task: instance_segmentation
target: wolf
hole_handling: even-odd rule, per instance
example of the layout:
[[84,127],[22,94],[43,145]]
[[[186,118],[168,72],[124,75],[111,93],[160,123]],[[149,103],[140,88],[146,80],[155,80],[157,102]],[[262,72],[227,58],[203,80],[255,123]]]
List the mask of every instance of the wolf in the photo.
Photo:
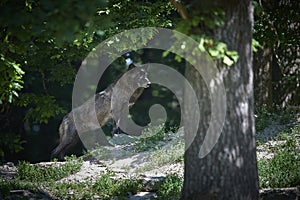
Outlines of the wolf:
[[[148,78],[148,74],[144,68],[138,68],[137,73],[129,73],[129,75],[122,79],[118,79],[104,90],[98,93],[93,97],[89,99],[80,106],[74,109],[64,117],[59,127],[59,134],[60,138],[59,145],[52,151],[51,155],[51,159],[56,158],[63,160],[66,153],[71,147],[78,143],[80,139],[78,133],[78,132],[82,133],[97,129],[99,126],[103,126],[109,122],[109,121],[113,121],[113,125],[114,125],[112,134],[117,134],[120,130],[118,126],[118,122],[111,120],[113,119],[112,112],[112,98],[113,90],[118,80],[122,81],[119,85],[121,88],[117,91],[121,91],[121,93],[127,93],[133,89],[131,88],[137,88],[131,96],[129,100],[129,107],[131,107],[137,100],[143,92],[145,88],[149,87],[151,83]],[[93,108],[95,109],[96,115],[98,122],[96,123],[89,119],[93,118]],[[129,71],[136,67],[134,64],[130,64],[127,71]],[[74,125],[76,120],[76,126]]]

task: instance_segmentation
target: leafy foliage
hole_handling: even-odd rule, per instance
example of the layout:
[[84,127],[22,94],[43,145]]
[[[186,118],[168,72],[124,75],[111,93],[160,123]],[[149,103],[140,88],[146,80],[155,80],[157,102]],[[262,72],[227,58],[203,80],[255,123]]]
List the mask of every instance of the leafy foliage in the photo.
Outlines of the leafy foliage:
[[[216,38],[205,34],[208,30],[210,30],[224,26],[224,19],[225,15],[224,11],[218,9],[213,10],[202,11],[190,13],[189,19],[180,21],[176,26],[176,30],[183,33],[188,35],[199,43],[198,47],[202,52],[206,52],[215,60],[220,61],[227,66],[231,66],[236,63],[239,57],[235,50],[229,50],[226,44],[220,41]],[[168,50],[162,55],[164,56],[168,56]],[[180,62],[182,58],[178,57],[175,59]],[[182,51],[187,51],[188,47],[184,47]],[[193,52],[193,49],[188,49],[188,51]],[[169,49],[172,50],[172,47]],[[180,42],[181,40],[177,40]]]
[[163,181],[162,182],[158,188],[157,195],[158,195],[158,199],[166,200],[179,199],[179,198],[181,194],[181,190],[183,185],[183,179],[174,174],[170,174],[172,175],[167,175],[166,179]]
[[22,140],[20,135],[18,135],[11,133],[6,133],[1,136],[0,145],[0,158],[2,158],[5,156],[5,150],[7,150],[6,152],[8,152],[12,154],[20,152],[23,148],[22,146],[25,142],[26,141]]
[[[13,96],[17,97],[19,92],[23,85],[22,76],[26,70],[25,85],[25,89],[29,89],[34,93],[38,93],[33,98],[39,98],[41,92],[36,82],[37,76],[43,76],[40,84],[44,86],[43,91],[47,96],[51,96],[47,90],[46,85],[51,82],[59,82],[61,86],[73,83],[76,70],[73,62],[81,63],[80,62],[88,52],[104,39],[125,30],[145,26],[173,27],[172,17],[174,10],[170,3],[160,2],[153,4],[147,1],[91,1],[87,4],[86,2],[76,1],[53,2],[48,0],[36,1],[32,0],[23,2],[15,1],[5,1],[0,4],[0,11],[1,15],[0,26],[2,30],[3,39],[0,46],[1,62],[0,74],[2,78],[0,82],[1,90],[1,102],[7,101],[12,102]],[[153,36],[154,33],[144,33],[150,36],[132,35],[128,36],[128,42],[132,42],[132,47],[141,42],[146,43],[148,38]],[[43,122],[46,122],[46,118],[53,117],[53,114],[44,117]],[[60,112],[55,113],[57,116]]]
[[24,72],[20,67],[20,66],[13,61],[11,61],[6,58],[1,54],[0,55],[0,75],[1,79],[0,84],[0,104],[4,104],[2,103],[7,100],[10,103],[12,103],[14,97],[18,97],[18,93],[17,92],[21,90],[23,86],[22,87],[23,82],[22,77],[24,73]]
[[294,127],[288,132],[282,132],[277,138],[287,140],[284,144],[279,146],[275,149],[274,156],[271,160],[262,160],[258,161],[258,166],[260,183],[260,187],[263,188],[271,187],[274,188],[287,187],[291,187],[296,186],[300,184],[300,168],[299,164],[300,160],[300,152],[297,146],[298,143],[297,138],[300,134],[300,124]]
[[[65,113],[71,106],[70,98],[72,85],[75,79],[76,72],[83,59],[98,43],[111,36],[127,29],[149,26],[172,27],[175,10],[168,2],[161,2],[153,3],[146,1],[111,1],[95,0],[87,2],[75,1],[54,2],[47,0],[40,0],[19,1],[13,0],[0,2],[0,25],[1,29],[0,52],[0,105],[1,103],[0,117],[4,118],[7,113],[11,113],[19,107],[24,107],[22,115],[31,122],[38,123],[48,123],[49,119]],[[153,37],[155,33],[145,33],[144,37],[137,35],[128,36],[128,41],[132,47],[141,42],[146,43],[148,38]],[[0,134],[23,122],[21,118],[20,122],[6,120],[6,126],[0,129]]]
[[[1,56],[1,72],[8,74],[5,79],[1,79],[0,84],[7,87],[1,87],[6,93],[1,92],[2,95],[1,100],[11,102],[11,92],[15,97],[22,86],[22,77],[25,66],[30,66],[29,70],[34,69],[45,70],[45,63],[47,68],[52,68],[56,63],[75,40],[78,42],[84,39],[80,34],[87,36],[89,32],[81,32],[89,29],[89,21],[92,21],[96,15],[97,8],[104,5],[102,1],[92,1],[87,4],[79,1],[75,2],[74,1],[54,2],[46,0],[38,1],[24,1],[23,2],[15,1],[7,1],[1,2],[0,7],[1,18],[0,25],[2,32],[2,36],[0,52]],[[54,63],[44,61],[49,58],[56,61]],[[3,73],[0,77],[5,77]]]
[[77,1],[76,2],[68,0],[63,2],[56,2],[45,0],[37,1],[36,0],[22,2],[18,1],[5,1],[1,3],[0,8],[2,17],[0,23],[3,28],[4,26],[5,42],[9,44],[8,48],[12,50],[16,50],[17,44],[11,44],[12,38],[15,42],[17,41],[25,43],[32,40],[35,37],[49,39],[54,39],[57,44],[61,45],[65,42],[70,42],[74,41],[76,34],[82,27],[87,26],[86,23],[92,20],[96,13],[96,9],[104,3],[103,1],[91,1],[87,4],[83,2]]
[[39,123],[47,123],[49,118],[57,115],[62,113],[66,113],[67,111],[56,104],[54,96],[38,96],[34,94],[23,94],[18,102],[19,105],[23,106],[27,106],[30,104],[32,105],[28,111],[25,116],[25,120],[28,119],[32,119],[38,122]]

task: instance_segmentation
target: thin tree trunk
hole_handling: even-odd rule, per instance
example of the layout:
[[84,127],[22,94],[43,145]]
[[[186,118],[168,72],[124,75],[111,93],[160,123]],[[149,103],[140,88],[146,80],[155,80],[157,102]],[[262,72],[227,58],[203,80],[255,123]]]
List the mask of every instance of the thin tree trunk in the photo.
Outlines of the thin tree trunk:
[[255,107],[259,108],[263,106],[264,105],[268,105],[267,110],[272,111],[273,99],[273,95],[272,74],[272,65],[273,53],[271,48],[267,48],[265,49],[259,49],[254,55],[253,60],[254,82],[254,91]]
[[[214,199],[231,200],[248,200],[258,199],[258,178],[255,142],[253,89],[252,52],[251,41],[252,37],[253,15],[253,8],[250,0],[236,1],[233,0],[217,2],[226,13],[226,17],[225,26],[214,32],[213,35],[217,36],[220,40],[228,44],[229,48],[237,51],[239,55],[239,59],[237,63],[230,67],[221,66],[219,74],[226,88],[226,104],[227,108],[225,121],[222,133],[217,143],[209,154],[205,157],[201,159],[198,157],[200,148],[204,139],[210,119],[211,105],[208,91],[199,73],[196,73],[192,66],[187,66],[186,71],[186,77],[190,80],[195,80],[191,83],[197,95],[199,101],[200,113],[200,122],[198,131],[194,140],[185,153],[185,170],[183,191],[181,199],[188,200]],[[184,119],[186,125],[192,119],[188,117]],[[185,103],[189,103],[189,97],[185,96]],[[206,3],[201,1],[203,6]],[[207,5],[213,5],[208,2]]]

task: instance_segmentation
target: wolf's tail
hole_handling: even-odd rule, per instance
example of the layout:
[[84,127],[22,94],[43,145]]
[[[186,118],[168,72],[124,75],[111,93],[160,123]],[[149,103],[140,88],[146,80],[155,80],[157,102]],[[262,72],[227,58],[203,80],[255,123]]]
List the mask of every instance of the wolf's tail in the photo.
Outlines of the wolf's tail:
[[52,159],[57,158],[60,160],[63,160],[64,154],[62,153],[64,148],[64,147],[61,142],[52,152],[51,155],[50,160],[54,160]]
[[59,160],[63,160],[64,158],[64,156],[69,148],[74,145],[78,142],[79,137],[74,124],[72,120],[67,117],[65,117],[59,128],[60,138],[60,142],[58,146],[52,151],[51,156],[51,160],[54,158],[58,158]]

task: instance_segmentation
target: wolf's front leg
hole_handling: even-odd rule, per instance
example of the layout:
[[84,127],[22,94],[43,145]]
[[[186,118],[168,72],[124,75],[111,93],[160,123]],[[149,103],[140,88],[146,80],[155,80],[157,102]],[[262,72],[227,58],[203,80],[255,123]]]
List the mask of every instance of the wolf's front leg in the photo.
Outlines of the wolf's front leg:
[[120,123],[117,123],[114,119],[113,121],[113,128],[112,135],[119,134],[123,133],[122,132],[118,125]]

